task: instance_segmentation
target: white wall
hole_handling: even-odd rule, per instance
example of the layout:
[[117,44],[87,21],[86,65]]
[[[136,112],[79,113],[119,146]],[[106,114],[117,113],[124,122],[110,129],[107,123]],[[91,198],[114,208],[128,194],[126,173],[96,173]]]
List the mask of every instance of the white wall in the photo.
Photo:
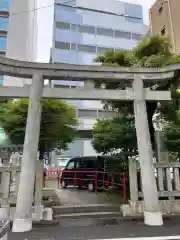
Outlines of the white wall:
[[37,46],[38,44],[37,57],[37,61],[40,62],[44,62],[49,63],[50,57],[50,49],[52,45],[52,36],[53,28],[54,4],[54,0],[38,0],[38,6],[39,10],[37,11],[38,27],[38,41]]
[[[10,10],[9,17],[9,23],[7,39],[7,51],[6,55],[8,58],[27,61],[36,61],[37,57],[37,11],[35,10],[37,7],[37,0],[11,0]],[[30,80],[21,79],[9,77],[5,77],[3,85],[8,86],[23,86],[23,84],[27,84],[31,82]]]
[[91,143],[91,140],[84,140],[84,156],[96,156],[97,154],[93,147]]
[[113,13],[124,14],[124,3],[122,2],[117,1],[113,0],[114,1],[110,0],[76,0],[76,2],[77,6],[87,8],[94,9],[102,11],[112,12]]

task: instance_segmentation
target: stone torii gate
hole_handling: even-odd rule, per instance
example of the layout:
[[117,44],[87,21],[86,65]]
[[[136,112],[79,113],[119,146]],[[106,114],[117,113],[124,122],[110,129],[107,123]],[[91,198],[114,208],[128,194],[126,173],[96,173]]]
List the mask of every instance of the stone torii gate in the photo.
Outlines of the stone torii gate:
[[[26,87],[6,87],[0,88],[0,98],[29,98],[29,106],[27,120],[21,173],[19,191],[17,201],[16,212],[12,231],[17,232],[29,231],[32,227],[32,217],[31,217],[35,170],[35,161],[37,156],[41,116],[41,98],[93,100],[109,100],[116,101],[125,100],[134,102],[134,109],[137,138],[140,161],[142,185],[144,198],[144,218],[145,224],[152,225],[162,225],[163,223],[158,197],[153,167],[153,157],[147,118],[146,101],[158,101],[171,100],[171,96],[169,91],[153,91],[143,87],[148,83],[161,82],[169,80],[173,78],[174,72],[179,66],[174,66],[163,69],[120,68],[116,68],[100,66],[91,66],[62,64],[49,64],[24,62],[0,57],[0,71],[2,75],[6,75],[24,78],[32,78],[32,84],[30,88]],[[76,89],[64,89],[44,88],[44,79],[69,79],[74,80],[79,79],[85,82],[84,88]],[[94,83],[102,80],[109,81],[128,81],[132,87],[125,90],[117,90],[94,89]]]

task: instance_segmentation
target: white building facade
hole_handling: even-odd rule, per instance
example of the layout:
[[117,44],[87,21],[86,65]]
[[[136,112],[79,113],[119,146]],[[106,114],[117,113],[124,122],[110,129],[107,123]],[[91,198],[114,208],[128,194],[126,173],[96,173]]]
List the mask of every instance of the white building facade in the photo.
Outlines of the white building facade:
[[[0,56],[4,56],[6,55],[7,41],[8,24],[9,12],[10,0],[0,0]],[[4,76],[0,75],[0,85],[2,85],[4,80]]]
[[[38,32],[37,15],[37,0],[11,0],[10,2],[9,15],[9,19],[7,39],[7,48],[6,55],[8,58],[31,62],[37,60],[37,36]],[[30,84],[32,80],[25,79],[21,79],[10,77],[5,76],[3,84],[5,86],[24,86],[24,84]]]
[[[130,50],[136,46],[138,42],[142,39],[145,33],[146,27],[143,22],[142,6],[114,0],[55,0],[54,13],[54,22],[53,41],[51,55],[51,61],[54,63],[86,64],[94,64],[93,60],[96,56],[101,55],[106,51],[119,49],[126,50]],[[98,117],[99,117],[97,113],[100,110],[103,117],[112,117],[112,114],[102,110],[102,103],[95,101],[79,101],[71,101],[77,108],[81,109],[80,115],[77,116],[80,122],[79,131],[79,138],[74,141],[69,147],[68,151],[64,153],[64,157],[68,157],[94,155],[96,154],[91,144],[92,132],[92,127]],[[84,83],[79,81],[75,81],[54,81],[54,87],[83,87]]]

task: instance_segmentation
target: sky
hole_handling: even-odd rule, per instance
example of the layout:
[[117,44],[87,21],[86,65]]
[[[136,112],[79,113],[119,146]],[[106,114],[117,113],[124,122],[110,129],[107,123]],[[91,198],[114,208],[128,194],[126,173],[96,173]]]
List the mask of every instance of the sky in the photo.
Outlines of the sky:
[[[38,62],[49,62],[50,56],[50,49],[52,42],[52,34],[53,18],[53,14],[54,10],[53,6],[54,0],[38,0],[38,8],[43,8],[38,10],[38,15],[37,13],[38,19],[38,49],[37,58]],[[121,0],[123,1],[142,5],[143,7],[143,11],[144,23],[148,25],[148,10],[150,7],[155,1],[156,0]]]

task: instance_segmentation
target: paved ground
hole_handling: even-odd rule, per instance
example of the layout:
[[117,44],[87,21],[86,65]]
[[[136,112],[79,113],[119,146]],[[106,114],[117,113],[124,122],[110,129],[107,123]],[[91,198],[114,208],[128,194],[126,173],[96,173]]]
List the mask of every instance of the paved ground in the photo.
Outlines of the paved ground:
[[109,194],[109,196],[106,192],[92,193],[85,189],[81,190],[79,190],[75,188],[68,188],[66,189],[60,189],[56,190],[60,199],[61,206],[62,205],[69,205],[74,204],[78,205],[89,204],[99,204],[114,203],[118,203],[118,204],[122,203],[123,200],[121,195],[118,196],[114,194]]
[[144,226],[143,222],[137,221],[123,221],[119,222],[115,221],[109,222],[95,222],[95,226],[86,224],[86,227],[84,220],[75,226],[67,226],[41,227],[34,228],[32,232],[26,233],[20,233],[22,234],[15,233],[11,233],[8,240],[77,240],[100,239],[124,238],[144,237],[148,237],[169,236],[175,236],[180,235],[180,218],[174,218],[170,220],[166,220],[162,227],[154,227]]
[[[129,238],[142,237],[151,237],[164,236],[175,236],[180,235],[180,217],[173,217],[174,218],[164,220],[164,225],[161,227],[153,227],[145,226],[142,221],[136,221],[131,220],[125,221],[113,219],[104,220],[100,219],[92,220],[93,219],[71,220],[61,220],[59,226],[48,226],[34,227],[32,231],[27,233],[11,233],[8,240],[79,240],[98,239]],[[119,203],[122,201],[122,193],[116,195],[110,194],[109,196],[105,193],[91,193],[86,190],[78,190],[74,188],[69,188],[65,189],[59,189],[58,194],[62,205],[71,204],[98,204],[114,202]],[[57,188],[57,182],[52,181],[48,183],[48,187]]]
[[[109,194],[106,192],[91,193],[86,189],[78,190],[77,188],[73,187],[69,187],[66,189],[57,189],[56,192],[57,192],[60,199],[61,206],[62,205],[69,205],[74,204],[78,205],[87,204],[98,204],[115,203],[119,203],[117,204],[123,203],[123,195],[121,191],[115,193],[110,192]],[[52,180],[46,182],[46,186],[50,188],[57,188],[57,181],[52,181]]]

